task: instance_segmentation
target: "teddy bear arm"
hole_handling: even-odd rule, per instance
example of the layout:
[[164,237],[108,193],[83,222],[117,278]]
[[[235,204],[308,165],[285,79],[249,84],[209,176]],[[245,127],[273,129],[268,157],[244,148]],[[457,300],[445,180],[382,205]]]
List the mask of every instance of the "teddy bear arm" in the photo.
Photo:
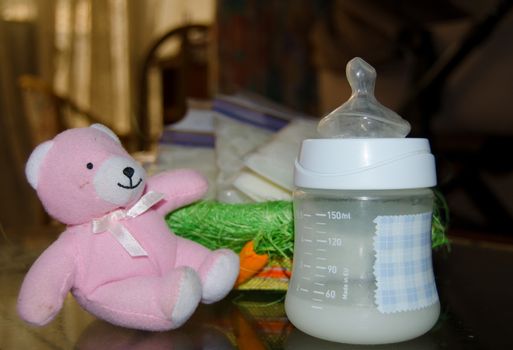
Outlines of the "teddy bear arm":
[[147,191],[155,191],[165,194],[165,199],[159,203],[154,207],[160,214],[165,215],[177,208],[181,207],[196,201],[202,198],[208,189],[208,184],[204,177],[194,170],[184,169],[176,170],[163,172],[148,179],[147,186]]
[[55,317],[62,307],[65,297],[73,285],[74,277],[74,255],[65,239],[59,239],[45,250],[32,266],[26,276],[22,284],[19,295],[17,307],[20,317],[30,324],[41,326],[47,324]]

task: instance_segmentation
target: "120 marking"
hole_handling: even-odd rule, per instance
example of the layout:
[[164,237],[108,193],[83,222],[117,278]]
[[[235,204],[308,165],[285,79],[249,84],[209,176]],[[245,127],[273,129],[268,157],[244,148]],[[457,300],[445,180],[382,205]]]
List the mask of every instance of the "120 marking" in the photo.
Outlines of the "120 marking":
[[340,238],[335,237],[331,237],[329,238],[328,239],[328,244],[331,246],[339,247],[342,246],[342,239]]

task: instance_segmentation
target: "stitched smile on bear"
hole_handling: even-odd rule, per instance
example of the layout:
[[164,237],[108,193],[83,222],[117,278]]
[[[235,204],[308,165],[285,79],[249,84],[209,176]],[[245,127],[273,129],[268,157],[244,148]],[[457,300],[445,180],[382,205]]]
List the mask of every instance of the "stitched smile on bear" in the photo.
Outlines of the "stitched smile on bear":
[[135,170],[131,167],[127,167],[123,169],[123,173],[129,180],[129,185],[124,185],[118,182],[117,185],[122,188],[129,189],[133,189],[137,187],[141,184],[142,180],[142,178],[139,178],[139,180],[134,186],[132,178],[134,174]]

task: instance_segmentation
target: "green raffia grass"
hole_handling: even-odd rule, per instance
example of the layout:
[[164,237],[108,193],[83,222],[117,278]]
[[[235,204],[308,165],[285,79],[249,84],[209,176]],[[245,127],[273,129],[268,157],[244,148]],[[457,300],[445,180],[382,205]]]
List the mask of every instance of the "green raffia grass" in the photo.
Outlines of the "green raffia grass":
[[228,204],[211,201],[201,201],[173,212],[167,216],[166,221],[173,231],[178,235],[195,241],[211,249],[226,248],[239,252],[248,241],[253,240],[255,251],[259,254],[267,254],[271,257],[292,257],[293,247],[293,220],[292,203],[287,201],[277,201],[243,204]]
[[444,196],[441,192],[435,189],[434,192],[435,198],[432,221],[432,244],[433,248],[437,248],[442,246],[446,246],[450,250],[449,242],[448,238],[446,234],[448,229],[449,223],[449,208]]
[[[272,259],[281,257],[292,258],[293,254],[293,216],[292,203],[288,201],[274,201],[244,204],[229,204],[212,201],[201,201],[177,210],[167,215],[166,220],[170,228],[178,235],[195,241],[211,249],[228,248],[238,253],[248,241],[253,240],[256,253],[261,254],[268,254]],[[446,234],[448,212],[447,205],[443,197],[439,192],[435,192],[436,203],[433,215],[432,234],[432,242],[433,248],[448,245]]]

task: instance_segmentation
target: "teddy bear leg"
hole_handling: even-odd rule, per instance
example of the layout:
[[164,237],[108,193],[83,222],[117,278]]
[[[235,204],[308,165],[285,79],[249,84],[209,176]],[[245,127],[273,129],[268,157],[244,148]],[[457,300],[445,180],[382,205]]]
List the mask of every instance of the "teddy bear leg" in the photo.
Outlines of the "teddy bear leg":
[[211,253],[200,266],[199,273],[202,284],[202,302],[208,304],[218,301],[225,297],[233,287],[239,272],[239,257],[233,251],[226,249],[219,249]]
[[109,322],[120,326],[144,330],[162,331],[176,328],[182,325],[192,314],[196,308],[201,298],[201,285],[197,273],[189,267],[182,267],[174,270],[162,277],[152,277],[142,276],[109,283],[99,287],[91,294],[85,297],[77,296],[84,308],[93,314]]

